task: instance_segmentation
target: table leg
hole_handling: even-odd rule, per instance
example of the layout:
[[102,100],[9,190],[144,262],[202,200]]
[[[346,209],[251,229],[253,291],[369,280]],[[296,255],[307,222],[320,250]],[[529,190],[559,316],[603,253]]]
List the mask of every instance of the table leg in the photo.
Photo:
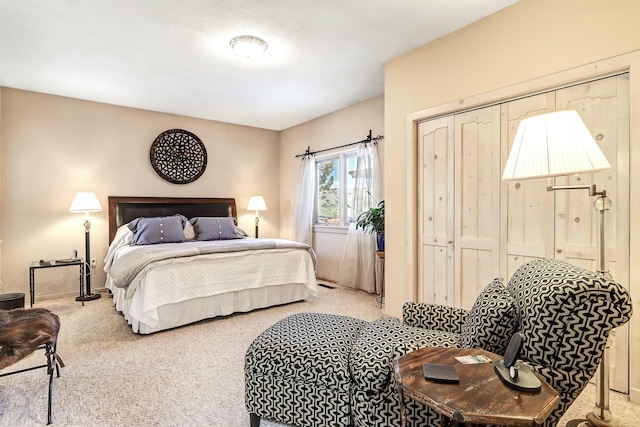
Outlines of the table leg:
[[84,262],[79,263],[79,292],[81,301],[81,305],[84,306],[84,277]]
[[462,422],[451,419],[447,416],[443,414],[439,414],[441,415],[441,424],[440,422],[441,427],[482,427],[484,426],[480,424],[468,423]]
[[33,307],[34,302],[35,288],[35,278],[34,269],[30,267],[30,307]]
[[402,384],[399,382],[397,386],[398,386],[398,394],[400,402],[401,416],[401,427],[406,427],[407,423],[406,408],[404,401],[404,396]]

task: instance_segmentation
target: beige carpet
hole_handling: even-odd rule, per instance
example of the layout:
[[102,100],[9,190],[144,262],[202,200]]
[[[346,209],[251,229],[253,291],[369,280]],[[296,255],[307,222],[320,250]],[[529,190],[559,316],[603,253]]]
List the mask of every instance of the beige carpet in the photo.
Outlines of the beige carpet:
[[[121,315],[113,309],[111,300],[107,295],[82,307],[71,298],[38,301],[37,306],[48,308],[60,316],[62,326],[57,350],[66,364],[54,382],[53,422],[55,426],[186,426],[249,427],[249,418],[244,407],[243,356],[251,341],[266,327],[293,313],[307,311],[341,314],[371,320],[382,316],[375,297],[362,292],[340,288],[332,289],[320,288],[320,296],[316,301],[304,302],[221,318],[147,336],[133,334]],[[46,424],[47,379],[45,369],[0,378],[0,426],[41,426]],[[612,397],[613,413],[639,416],[638,406],[626,404],[617,407]],[[41,351],[6,370],[42,363],[45,359]],[[592,407],[593,397],[586,396],[582,409],[578,403],[570,409],[579,417]],[[262,427],[277,427],[275,423],[262,422]],[[634,422],[628,426],[639,426],[640,422]]]

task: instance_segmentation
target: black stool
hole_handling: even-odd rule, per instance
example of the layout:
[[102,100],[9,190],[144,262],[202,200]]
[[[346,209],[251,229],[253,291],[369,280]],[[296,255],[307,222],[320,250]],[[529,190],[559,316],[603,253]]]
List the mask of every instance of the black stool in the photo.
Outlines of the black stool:
[[4,294],[0,294],[0,310],[9,310],[17,308],[24,308],[25,293],[6,293]]

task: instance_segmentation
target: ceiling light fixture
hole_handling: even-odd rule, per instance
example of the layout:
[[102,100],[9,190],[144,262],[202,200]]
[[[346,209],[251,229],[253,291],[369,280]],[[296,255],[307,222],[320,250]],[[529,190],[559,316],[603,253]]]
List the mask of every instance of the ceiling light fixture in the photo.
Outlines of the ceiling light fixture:
[[258,56],[263,53],[267,49],[268,45],[265,41],[255,36],[244,35],[232,38],[229,43],[235,52],[241,57],[249,59]]

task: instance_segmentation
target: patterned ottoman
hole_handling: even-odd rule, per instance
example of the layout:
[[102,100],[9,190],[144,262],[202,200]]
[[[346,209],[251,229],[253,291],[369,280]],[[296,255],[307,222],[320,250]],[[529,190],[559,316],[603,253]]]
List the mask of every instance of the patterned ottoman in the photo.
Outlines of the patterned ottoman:
[[349,356],[350,350],[360,331],[369,322],[351,317],[314,313],[302,313],[290,316],[276,323],[256,338],[247,351],[245,359],[245,392],[246,406],[251,416],[251,426],[258,426],[260,417],[302,427],[335,427],[352,425],[350,406],[350,381]]

